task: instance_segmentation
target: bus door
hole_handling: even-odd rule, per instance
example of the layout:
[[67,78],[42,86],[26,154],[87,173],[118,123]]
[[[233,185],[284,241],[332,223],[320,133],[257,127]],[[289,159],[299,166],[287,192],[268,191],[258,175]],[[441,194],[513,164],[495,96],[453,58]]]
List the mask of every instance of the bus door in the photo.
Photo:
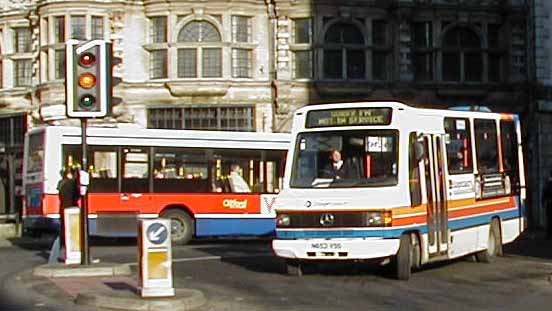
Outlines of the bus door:
[[150,205],[151,196],[149,195],[150,181],[150,148],[142,147],[122,147],[121,154],[121,162],[122,172],[120,197],[121,207],[121,211],[140,213],[140,211]]
[[440,135],[423,135],[424,155],[424,162],[425,180],[427,199],[428,252],[430,256],[446,255],[448,248],[448,228],[447,199],[445,177],[444,137]]

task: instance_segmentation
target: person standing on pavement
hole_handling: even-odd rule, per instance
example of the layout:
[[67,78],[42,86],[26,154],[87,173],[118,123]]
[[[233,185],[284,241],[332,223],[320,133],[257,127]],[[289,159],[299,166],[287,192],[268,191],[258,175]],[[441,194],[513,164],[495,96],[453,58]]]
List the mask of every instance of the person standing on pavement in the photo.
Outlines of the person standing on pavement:
[[545,208],[546,216],[546,230],[547,236],[548,238],[552,238],[552,171],[551,171],[544,185],[542,196],[543,204]]
[[65,208],[78,207],[78,202],[80,198],[80,193],[78,184],[76,178],[76,169],[69,167],[62,172],[62,178],[58,184],[58,187],[57,187],[59,195],[60,209],[59,211],[60,215],[60,233],[61,245],[64,245],[64,212]]

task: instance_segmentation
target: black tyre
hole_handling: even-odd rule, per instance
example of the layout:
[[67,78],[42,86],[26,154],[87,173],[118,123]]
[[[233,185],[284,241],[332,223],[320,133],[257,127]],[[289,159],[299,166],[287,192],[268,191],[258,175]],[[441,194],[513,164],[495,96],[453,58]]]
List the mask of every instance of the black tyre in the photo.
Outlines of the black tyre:
[[193,237],[195,233],[195,225],[194,221],[189,214],[181,210],[176,209],[172,209],[162,213],[161,217],[171,220],[171,239],[174,244],[180,245],[184,245],[188,243]]
[[410,235],[411,239],[411,248],[412,246],[411,255],[411,268],[414,270],[419,270],[421,267],[421,248],[420,241],[417,234],[413,233]]
[[490,227],[489,234],[489,238],[487,246],[487,249],[476,253],[476,257],[479,262],[490,263],[494,262],[497,256],[502,254],[502,243],[499,225],[497,220],[493,219]]
[[394,259],[395,271],[395,277],[399,280],[408,280],[411,275],[413,263],[413,250],[411,238],[411,234],[406,234],[400,237],[400,245],[399,250],[397,254]]
[[287,260],[286,261],[286,273],[291,276],[299,276],[299,277],[303,275],[303,268],[301,262],[297,260],[293,260],[289,259]]

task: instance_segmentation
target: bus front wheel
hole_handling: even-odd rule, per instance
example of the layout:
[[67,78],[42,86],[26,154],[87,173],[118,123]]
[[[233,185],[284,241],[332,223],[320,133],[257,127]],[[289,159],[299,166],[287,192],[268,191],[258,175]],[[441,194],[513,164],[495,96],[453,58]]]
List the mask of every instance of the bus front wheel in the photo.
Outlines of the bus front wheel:
[[190,215],[183,211],[175,209],[170,209],[172,210],[168,210],[161,215],[162,218],[170,219],[171,233],[171,239],[174,244],[180,245],[184,245],[188,243],[193,237],[194,233],[194,220],[190,216]]
[[489,233],[489,238],[487,246],[485,250],[476,253],[476,257],[479,262],[487,263],[491,263],[495,261],[496,257],[502,254],[502,242],[499,225],[497,220],[493,219],[490,226]]
[[414,253],[410,234],[405,234],[400,237],[400,244],[398,252],[394,259],[395,273],[395,277],[399,280],[407,280],[410,278],[412,271]]

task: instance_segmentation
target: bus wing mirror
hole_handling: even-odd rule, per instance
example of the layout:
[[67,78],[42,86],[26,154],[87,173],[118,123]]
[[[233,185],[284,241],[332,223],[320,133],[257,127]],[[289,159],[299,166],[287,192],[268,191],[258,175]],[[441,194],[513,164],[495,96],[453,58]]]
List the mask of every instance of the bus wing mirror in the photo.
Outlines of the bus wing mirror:
[[417,141],[415,141],[413,145],[413,150],[415,158],[416,161],[418,162],[422,160],[424,156],[424,147],[422,143]]

